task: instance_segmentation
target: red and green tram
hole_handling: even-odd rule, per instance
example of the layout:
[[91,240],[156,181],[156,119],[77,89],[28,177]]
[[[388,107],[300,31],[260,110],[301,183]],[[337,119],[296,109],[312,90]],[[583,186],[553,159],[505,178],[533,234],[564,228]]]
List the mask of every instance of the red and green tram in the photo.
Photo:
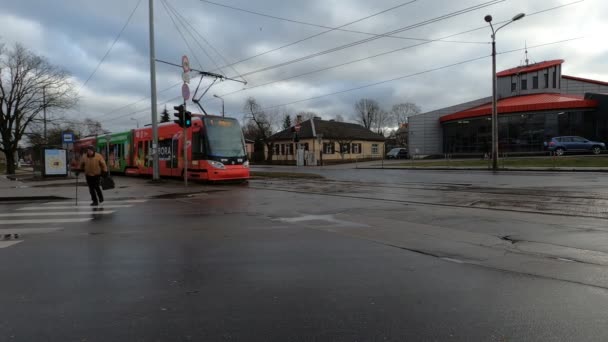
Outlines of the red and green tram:
[[[158,137],[159,170],[161,176],[172,177],[182,177],[186,171],[189,179],[214,181],[231,180],[246,180],[250,177],[249,166],[242,131],[237,119],[214,116],[205,116],[201,118],[193,118],[192,127],[187,129],[187,144],[188,166],[184,166],[183,149],[183,129],[174,123],[165,123],[158,126]],[[145,127],[111,135],[87,138],[75,141],[75,157],[70,164],[73,169],[78,169],[80,159],[85,152],[86,146],[93,145],[105,158],[111,172],[123,173],[127,175],[152,175],[152,127]]]

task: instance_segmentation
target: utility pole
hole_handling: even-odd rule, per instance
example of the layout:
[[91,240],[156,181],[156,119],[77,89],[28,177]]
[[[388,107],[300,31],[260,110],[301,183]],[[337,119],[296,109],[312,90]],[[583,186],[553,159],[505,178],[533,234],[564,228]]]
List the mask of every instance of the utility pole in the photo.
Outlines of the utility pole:
[[159,167],[158,144],[158,133],[157,110],[157,101],[156,78],[156,70],[155,65],[156,61],[155,54],[154,31],[154,17],[153,4],[154,0],[149,0],[149,37],[150,59],[150,69],[151,91],[151,104],[152,126],[152,138],[153,140],[152,145],[153,167],[153,180],[159,180]]
[[187,129],[185,124],[186,120],[186,113],[187,109],[186,104],[186,100],[184,99],[183,105],[184,109],[182,115],[182,122],[184,122],[183,133],[183,143],[184,165],[184,183],[187,188],[188,184],[188,165],[187,146],[188,138],[187,133],[188,129]]
[[48,144],[47,135],[47,123],[46,104],[46,94],[45,87],[44,85],[42,89],[43,93],[43,115],[44,135],[44,141],[45,145]]

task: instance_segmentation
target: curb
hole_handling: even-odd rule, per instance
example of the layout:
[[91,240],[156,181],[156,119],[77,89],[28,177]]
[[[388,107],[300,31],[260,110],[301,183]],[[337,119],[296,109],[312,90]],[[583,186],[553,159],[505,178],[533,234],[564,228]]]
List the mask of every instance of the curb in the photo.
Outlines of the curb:
[[22,196],[20,197],[0,197],[0,202],[7,202],[26,201],[30,201],[49,200],[68,200],[72,198],[57,196]]
[[[481,171],[494,172],[493,170],[486,168],[447,168],[443,167],[439,168],[429,167],[392,167],[384,168],[376,167],[378,168],[370,167],[361,167],[354,169],[365,170],[424,170],[447,171]],[[515,168],[501,168],[497,172],[504,171],[531,172],[569,172],[592,173],[608,173],[608,169],[537,169]]]

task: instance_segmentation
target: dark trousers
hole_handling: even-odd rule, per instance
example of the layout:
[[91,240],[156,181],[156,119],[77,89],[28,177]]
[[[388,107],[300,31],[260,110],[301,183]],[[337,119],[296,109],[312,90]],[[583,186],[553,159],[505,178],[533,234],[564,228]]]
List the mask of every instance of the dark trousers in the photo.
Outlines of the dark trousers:
[[100,187],[100,176],[88,176],[87,174],[86,178],[87,184],[89,188],[90,195],[93,202],[98,203],[99,201],[103,202],[104,200],[101,188]]

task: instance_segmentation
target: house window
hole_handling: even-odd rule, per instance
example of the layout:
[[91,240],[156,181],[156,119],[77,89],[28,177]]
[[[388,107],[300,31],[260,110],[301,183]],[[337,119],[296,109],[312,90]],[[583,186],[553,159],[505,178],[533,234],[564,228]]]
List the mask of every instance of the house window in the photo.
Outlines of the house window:
[[289,143],[290,144],[286,144],[286,155],[293,155],[294,153],[293,148],[293,144]]
[[548,88],[549,86],[549,76],[548,72],[544,74],[544,88]]
[[379,154],[379,144],[372,144],[371,147],[371,153],[375,155],[375,154]]
[[323,153],[326,154],[334,154],[335,152],[335,144],[333,143],[323,143]]
[[515,92],[517,87],[517,83],[516,82],[512,82],[511,85],[511,92]]
[[302,145],[304,150],[307,151],[309,150],[309,143],[302,143],[304,144],[300,144]]
[[523,90],[527,90],[527,79],[522,79],[521,82],[521,89]]
[[340,152],[344,154],[349,154],[350,152],[350,147],[351,147],[350,143],[340,143]]
[[355,154],[361,154],[362,152],[362,147],[360,143],[356,143],[352,144],[352,153]]
[[280,147],[281,145],[280,153],[281,155],[285,155],[285,144],[281,144]]
[[539,84],[538,76],[533,76],[533,89],[538,89],[539,85],[538,82]]
[[280,149],[280,148],[279,144],[275,144],[274,147],[274,153],[275,155],[279,155]]
[[555,69],[553,72],[553,80],[552,84],[553,88],[557,88],[557,74]]

